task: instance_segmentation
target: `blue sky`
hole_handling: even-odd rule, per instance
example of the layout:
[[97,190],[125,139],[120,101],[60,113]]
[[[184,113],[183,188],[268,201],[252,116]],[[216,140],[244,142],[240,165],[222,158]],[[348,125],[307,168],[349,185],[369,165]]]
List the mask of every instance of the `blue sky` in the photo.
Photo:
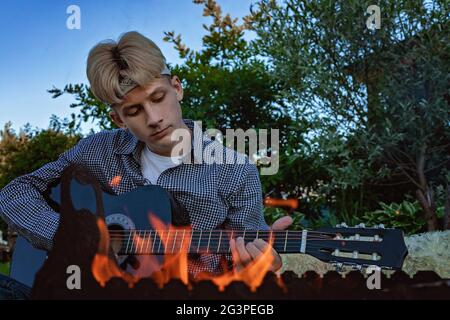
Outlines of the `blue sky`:
[[[0,69],[2,73],[0,80],[0,124],[1,128],[8,121],[13,122],[13,128],[17,130],[28,122],[34,127],[47,128],[51,114],[66,118],[73,110],[68,107],[74,99],[65,95],[53,100],[47,90],[55,86],[62,89],[67,83],[87,83],[85,72],[85,63],[90,48],[98,42],[105,39],[116,39],[121,33],[135,29],[158,43],[169,63],[181,63],[173,45],[162,41],[164,31],[173,31],[180,33],[187,46],[196,49],[201,49],[201,39],[205,32],[201,25],[211,23],[211,18],[202,16],[203,6],[194,4],[191,0],[103,0],[99,1],[79,0],[1,0],[0,5],[0,39],[2,39],[0,54]],[[240,18],[248,14],[250,5],[255,0],[218,0],[223,13],[230,13],[232,17]],[[66,26],[66,21],[69,16],[65,11],[69,5],[79,5],[81,12],[81,30],[69,30]],[[91,126],[84,126],[85,131]]]

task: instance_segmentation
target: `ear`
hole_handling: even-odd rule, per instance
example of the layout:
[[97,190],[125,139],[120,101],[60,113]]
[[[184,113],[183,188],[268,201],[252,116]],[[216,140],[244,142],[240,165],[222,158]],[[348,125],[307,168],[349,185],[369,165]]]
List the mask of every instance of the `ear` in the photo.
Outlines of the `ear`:
[[126,125],[121,118],[117,111],[113,109],[109,113],[110,119],[120,128],[126,129]]
[[183,98],[183,90],[181,82],[179,78],[175,75],[173,77],[172,75],[171,81],[170,79],[173,88],[175,89],[176,93],[177,100],[180,102]]

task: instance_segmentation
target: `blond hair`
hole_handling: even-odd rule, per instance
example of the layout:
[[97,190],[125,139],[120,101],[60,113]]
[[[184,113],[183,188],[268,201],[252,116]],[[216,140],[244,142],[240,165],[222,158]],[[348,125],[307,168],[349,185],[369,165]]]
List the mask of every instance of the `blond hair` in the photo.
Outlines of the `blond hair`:
[[133,31],[125,33],[119,38],[118,42],[111,40],[106,40],[99,43],[90,50],[87,62],[87,74],[91,87],[92,93],[100,100],[106,103],[112,104],[121,103],[123,96],[127,93],[120,84],[123,79],[134,82],[141,86],[147,85],[155,79],[161,77],[160,74],[165,65],[165,58],[160,50],[155,43],[138,32]]

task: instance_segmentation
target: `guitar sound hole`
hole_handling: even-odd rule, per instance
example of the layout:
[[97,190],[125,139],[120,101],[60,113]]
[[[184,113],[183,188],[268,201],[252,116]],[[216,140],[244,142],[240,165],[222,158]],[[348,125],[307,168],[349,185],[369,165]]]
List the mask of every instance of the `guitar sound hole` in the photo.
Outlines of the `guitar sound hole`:
[[124,251],[125,247],[125,242],[123,242],[123,236],[120,232],[125,230],[121,225],[115,224],[108,225],[108,229],[110,232],[110,243],[111,247],[114,252],[118,257],[117,262],[122,270],[126,270],[129,264],[135,271],[140,267],[140,263],[138,259],[133,255],[118,255],[119,252]]

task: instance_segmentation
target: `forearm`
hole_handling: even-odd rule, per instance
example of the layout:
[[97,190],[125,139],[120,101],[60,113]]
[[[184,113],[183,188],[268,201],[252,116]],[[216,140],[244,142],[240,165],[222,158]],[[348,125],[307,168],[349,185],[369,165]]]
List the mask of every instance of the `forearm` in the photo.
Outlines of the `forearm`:
[[82,148],[84,141],[81,142],[61,155],[56,161],[46,164],[34,172],[18,177],[12,181],[0,191],[0,215],[10,226],[27,239],[36,247],[42,249],[50,250],[52,246],[52,240],[58,226],[59,220],[59,214],[54,211],[49,205],[45,199],[44,194],[50,185],[60,178],[63,170],[72,163],[82,163]]
[[59,216],[46,202],[40,192],[33,183],[34,178],[29,175],[25,175],[14,180],[0,191],[0,215],[8,224],[13,229],[30,241],[33,246],[41,249],[50,250],[52,246],[52,240],[58,226],[59,220]]

